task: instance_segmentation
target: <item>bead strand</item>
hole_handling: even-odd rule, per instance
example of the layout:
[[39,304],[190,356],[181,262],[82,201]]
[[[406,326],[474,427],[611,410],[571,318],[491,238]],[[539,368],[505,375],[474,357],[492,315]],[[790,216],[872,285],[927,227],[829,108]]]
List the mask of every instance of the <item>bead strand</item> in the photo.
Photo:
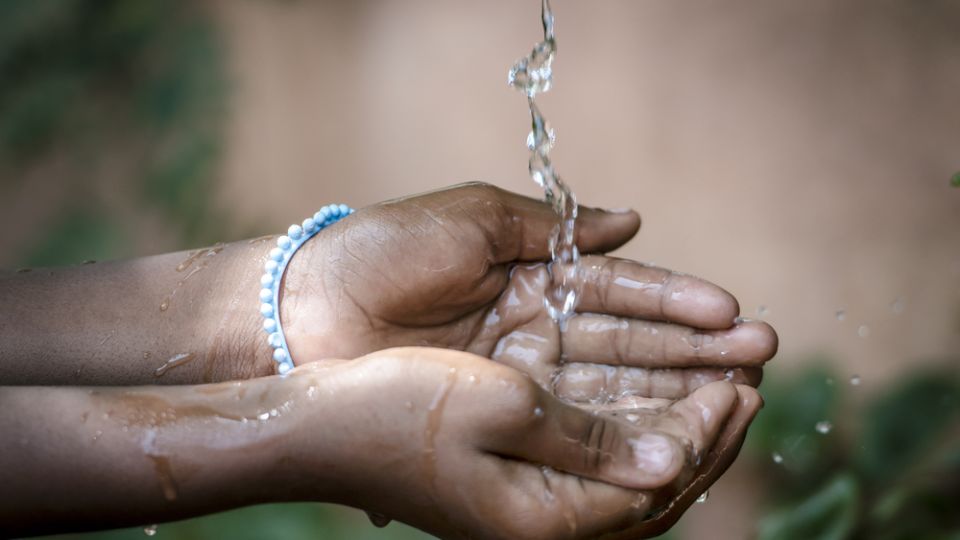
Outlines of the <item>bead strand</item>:
[[306,218],[300,225],[294,224],[289,227],[286,234],[277,238],[276,247],[272,248],[264,265],[264,273],[260,279],[261,288],[259,293],[260,311],[263,318],[262,328],[268,335],[268,342],[272,350],[272,356],[277,365],[278,372],[283,376],[294,367],[282,329],[278,300],[279,296],[279,289],[285,269],[298,248],[321,230],[354,212],[354,210],[343,204],[331,204],[322,208],[311,217]]

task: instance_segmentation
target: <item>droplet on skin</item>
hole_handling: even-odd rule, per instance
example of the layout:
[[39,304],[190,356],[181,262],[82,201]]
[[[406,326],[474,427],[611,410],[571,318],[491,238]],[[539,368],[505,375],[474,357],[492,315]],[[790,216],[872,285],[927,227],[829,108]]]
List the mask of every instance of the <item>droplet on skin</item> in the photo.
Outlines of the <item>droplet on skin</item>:
[[625,415],[625,419],[630,422],[632,423],[636,423],[640,420],[640,416],[636,414],[632,413],[629,413]]
[[835,316],[838,321],[844,321],[846,317],[846,312],[843,310],[838,310],[835,312]]
[[777,464],[782,464],[784,460],[783,456],[778,452],[773,452],[772,455],[772,460]]
[[734,371],[733,369],[729,369],[724,372],[724,380],[729,381],[731,381],[734,377]]
[[158,530],[158,525],[154,524],[153,525],[149,525],[145,527],[144,527],[143,531],[146,536],[155,536]]
[[154,373],[155,377],[161,377],[168,371],[184,364],[192,360],[193,359],[193,355],[189,353],[182,353],[175,355],[169,359],[162,365],[156,369]]
[[828,434],[832,430],[833,426],[831,422],[823,420],[825,421],[816,422],[818,423],[815,426],[816,431],[822,435]]
[[538,418],[540,418],[544,416],[544,412],[542,408],[540,407],[536,407],[533,412],[534,416]]
[[861,383],[861,377],[858,375],[852,375],[850,379],[850,384],[853,386],[859,386]]
[[857,332],[859,337],[864,338],[868,337],[870,333],[870,331],[869,327],[865,324],[861,324],[858,328]]
[[160,305],[159,308],[160,311],[163,312],[167,310],[169,306],[170,302],[170,300],[168,299],[164,299]]
[[392,520],[385,515],[374,512],[367,512],[367,515],[370,521],[375,527],[379,528],[383,528],[390,524]]
[[701,504],[707,502],[707,501],[709,497],[709,490],[706,490],[697,498],[695,502]]

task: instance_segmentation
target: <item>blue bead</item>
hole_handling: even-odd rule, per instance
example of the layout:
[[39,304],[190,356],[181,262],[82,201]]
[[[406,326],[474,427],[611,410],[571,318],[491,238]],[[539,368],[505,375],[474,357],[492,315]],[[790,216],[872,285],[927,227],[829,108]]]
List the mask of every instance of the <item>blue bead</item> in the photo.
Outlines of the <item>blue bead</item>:
[[343,204],[339,204],[339,211],[341,215],[342,216],[346,216],[350,213],[350,209],[347,205]]
[[330,204],[332,205],[328,205],[330,216],[335,218],[340,216],[339,206],[334,204]]
[[273,353],[273,358],[278,362],[284,362],[287,358],[287,354],[285,350],[281,348],[276,348]]
[[274,309],[272,303],[262,303],[260,309],[261,314],[265,317],[272,317],[274,314]]
[[268,344],[274,349],[282,347],[282,342],[281,335],[275,331],[268,336]]
[[272,274],[276,274],[278,270],[279,266],[278,262],[274,260],[270,259],[265,263],[264,268],[266,273]]
[[280,249],[285,250],[289,249],[291,246],[291,239],[285,235],[281,235],[277,240],[277,245]]
[[302,225],[303,231],[309,234],[313,232],[316,228],[316,224],[314,218],[307,218],[303,221]]
[[303,229],[298,225],[294,224],[289,227],[288,232],[288,236],[293,240],[299,240],[303,234]]
[[278,371],[281,375],[285,375],[287,373],[292,369],[291,364],[285,362],[283,363],[278,364]]
[[267,288],[262,288],[259,294],[260,302],[270,302],[273,298],[273,294],[271,289]]
[[323,223],[325,219],[325,216],[321,213],[323,212],[317,211],[313,216],[315,223],[319,225]]
[[279,247],[275,248],[273,247],[269,253],[269,258],[279,262],[283,259],[284,253]]
[[261,277],[260,282],[263,287],[269,287],[273,285],[274,281],[274,276],[270,274],[263,274]]
[[329,207],[324,206],[318,213],[321,215],[323,221],[326,221],[330,216],[330,211]]
[[271,318],[269,318],[264,320],[263,324],[263,328],[266,332],[271,333],[275,332],[277,327],[276,320]]

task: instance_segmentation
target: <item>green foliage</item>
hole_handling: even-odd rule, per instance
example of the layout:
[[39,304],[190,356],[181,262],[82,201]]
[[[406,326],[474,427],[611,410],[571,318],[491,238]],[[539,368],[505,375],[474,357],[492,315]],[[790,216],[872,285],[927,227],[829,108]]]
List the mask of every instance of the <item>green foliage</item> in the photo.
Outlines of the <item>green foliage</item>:
[[24,259],[24,263],[27,267],[78,264],[87,260],[103,260],[123,251],[128,242],[124,236],[122,227],[106,218],[102,213],[78,207],[60,217],[42,241],[34,246]]
[[[56,157],[68,172],[57,181],[64,190],[90,187],[94,174],[114,174],[113,182],[133,187],[123,191],[126,206],[157,213],[181,234],[183,245],[213,241],[220,231],[210,226],[221,221],[211,214],[210,202],[220,147],[220,130],[225,92],[222,55],[214,25],[196,4],[185,0],[8,0],[0,4],[0,105],[0,182],[13,186],[23,181],[25,170]],[[76,200],[69,200],[59,213],[76,213]],[[90,191],[82,204],[89,204],[98,194]]]
[[[889,540],[956,538],[960,533],[960,516],[954,508],[960,494],[960,376],[950,363],[943,369],[909,374],[867,403],[861,411],[844,403],[843,389],[851,387],[840,384],[821,366],[795,378],[770,381],[765,390],[768,410],[760,414],[748,446],[759,455],[770,474],[765,475],[770,501],[778,501],[770,513],[761,520],[758,531],[760,540],[784,539],[839,540],[854,538]],[[835,433],[825,437],[815,432],[816,419],[831,419],[842,410],[845,425],[861,427],[847,438]],[[784,462],[780,465],[772,462],[770,453],[780,451]]]

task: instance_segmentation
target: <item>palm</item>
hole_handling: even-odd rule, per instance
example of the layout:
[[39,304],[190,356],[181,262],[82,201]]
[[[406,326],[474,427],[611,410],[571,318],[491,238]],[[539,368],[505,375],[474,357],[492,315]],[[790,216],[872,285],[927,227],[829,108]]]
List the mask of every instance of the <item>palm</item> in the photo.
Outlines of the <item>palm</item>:
[[[553,217],[546,204],[486,187],[470,185],[367,207],[317,237],[290,265],[282,307],[293,358],[352,358],[391,346],[418,345],[467,350],[520,369],[551,390],[575,400],[611,399],[645,386],[642,394],[659,397],[685,396],[687,387],[723,377],[727,367],[763,363],[775,348],[766,325],[747,324],[730,330],[737,304],[727,293],[702,281],[631,262],[590,255],[583,259],[581,313],[572,318],[564,332],[544,311],[543,302],[547,273],[543,260]],[[631,237],[639,224],[635,214],[605,214],[588,209],[581,213],[579,243],[582,251],[603,251],[617,247]],[[665,374],[652,369],[679,365],[703,367]],[[715,329],[706,333],[692,327]]]

